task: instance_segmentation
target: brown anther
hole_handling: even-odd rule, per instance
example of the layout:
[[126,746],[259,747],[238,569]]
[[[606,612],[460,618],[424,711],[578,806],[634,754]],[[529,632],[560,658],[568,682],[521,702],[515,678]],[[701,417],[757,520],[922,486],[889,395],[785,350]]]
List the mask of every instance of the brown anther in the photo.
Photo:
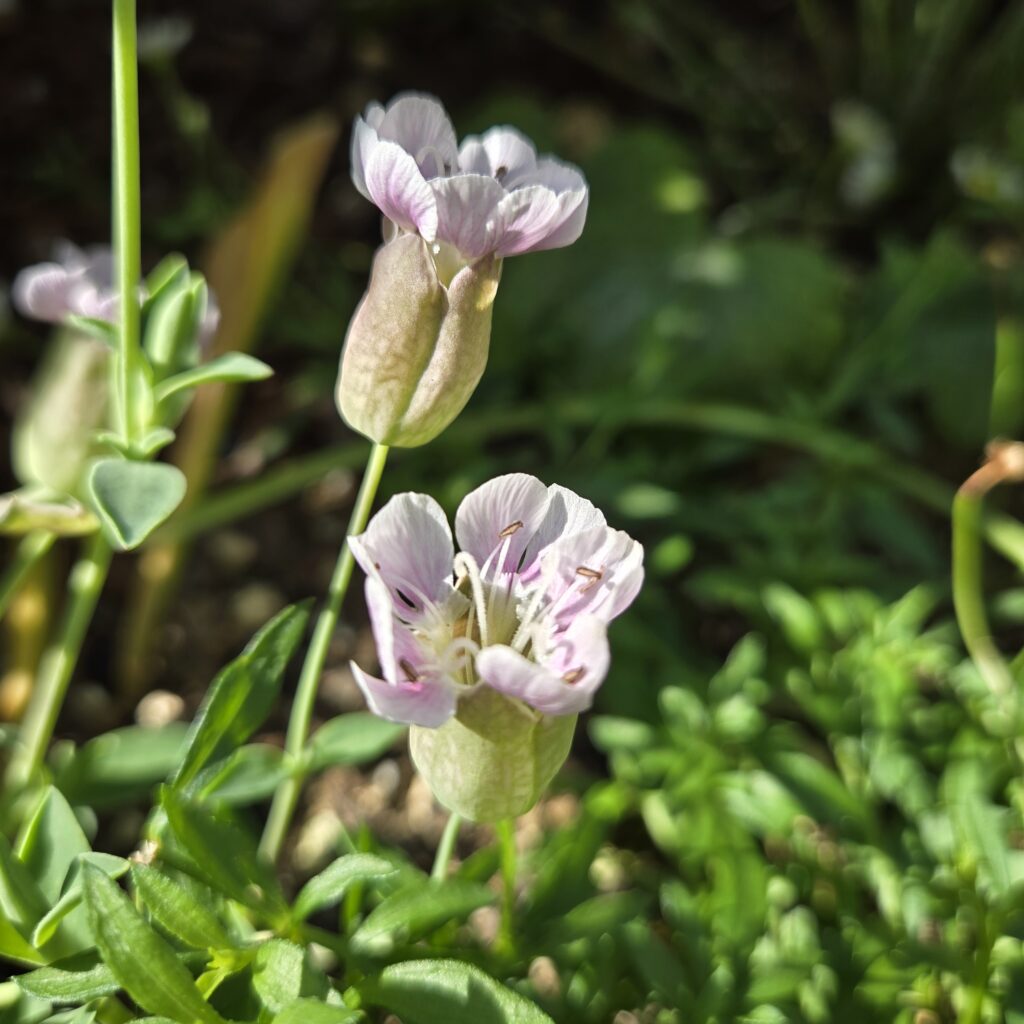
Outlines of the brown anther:
[[419,674],[408,660],[401,658],[398,663],[403,672],[406,676],[409,682],[417,682],[420,678]]
[[378,571],[382,570],[381,569],[381,564],[378,562],[374,562],[374,568]]
[[572,685],[580,681],[585,673],[585,667],[579,667],[565,674],[562,678],[565,683]]
[[507,526],[499,532],[499,539],[503,539],[511,536],[523,528],[524,524],[520,519]]
[[588,582],[581,588],[581,593],[587,592],[599,583],[603,577],[603,570],[595,570],[585,566],[579,566],[576,570],[576,574],[587,579]]
[[508,167],[503,165],[497,168],[494,173],[494,177],[500,182],[501,182],[508,172]]

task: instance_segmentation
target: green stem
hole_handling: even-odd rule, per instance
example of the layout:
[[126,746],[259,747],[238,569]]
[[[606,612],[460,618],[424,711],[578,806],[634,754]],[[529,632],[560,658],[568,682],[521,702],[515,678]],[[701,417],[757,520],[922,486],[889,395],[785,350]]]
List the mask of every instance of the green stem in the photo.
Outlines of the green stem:
[[44,653],[28,710],[20,728],[19,747],[8,770],[7,783],[10,788],[23,786],[36,776],[41,768],[50,741],[93,614],[108,573],[113,551],[98,531],[88,542],[83,554],[73,567],[69,578],[67,603],[55,638]]
[[959,627],[966,647],[979,672],[991,691],[1003,701],[1013,700],[1015,688],[1013,678],[1006,663],[993,641],[984,605],[982,581],[982,535],[981,528],[983,492],[966,485],[957,494],[953,502],[952,523],[952,578],[954,607]]
[[513,923],[515,904],[515,891],[517,871],[517,858],[515,840],[515,822],[509,818],[497,824],[496,829],[500,845],[503,892],[499,944],[506,953],[511,953],[514,949],[514,928]]
[[[347,541],[347,536],[358,534],[365,529],[385,465],[389,448],[376,443],[370,453],[361,486],[353,509],[328,591],[326,603],[320,614],[305,658],[291,711],[286,738],[286,752],[298,764],[308,738],[318,686],[330,644],[353,571],[354,559]],[[280,784],[275,792],[261,844],[261,853],[272,862],[277,859],[297,804],[303,780],[301,773],[296,773]]]
[[116,402],[118,423],[125,441],[131,444],[138,440],[141,432],[135,390],[139,375],[141,313],[138,298],[138,289],[141,278],[141,220],[136,11],[135,0],[113,0],[113,28],[114,170],[115,198],[114,203],[116,272],[120,301],[120,323],[116,383]]
[[993,937],[999,933],[987,927],[987,909],[982,901],[978,898],[976,909],[978,917],[978,926],[977,945],[967,1005],[961,1019],[964,1024],[978,1024],[982,1021],[985,999],[987,994]]
[[431,873],[431,880],[442,881],[447,875],[448,867],[455,844],[462,819],[457,813],[452,812],[446,824],[437,849]]
[[25,535],[18,545],[11,563],[0,578],[0,619],[4,616],[13,598],[29,573],[36,564],[51,548],[56,538],[55,534],[46,530],[37,530]]

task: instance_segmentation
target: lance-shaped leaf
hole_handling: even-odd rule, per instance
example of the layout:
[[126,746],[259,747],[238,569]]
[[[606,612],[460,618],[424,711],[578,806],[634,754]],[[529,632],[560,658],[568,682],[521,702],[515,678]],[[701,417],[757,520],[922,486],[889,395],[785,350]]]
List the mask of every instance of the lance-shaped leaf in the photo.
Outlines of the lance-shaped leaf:
[[87,952],[35,970],[16,979],[22,990],[32,996],[59,1004],[79,1004],[116,993],[121,987],[109,966],[98,960],[95,952]]
[[435,930],[449,921],[465,919],[476,909],[494,902],[495,894],[487,887],[456,879],[440,883],[435,882],[421,883],[400,889],[387,897],[375,908],[352,936],[351,949],[356,953],[373,956],[386,956],[399,944],[410,942]]
[[310,742],[310,768],[315,771],[334,765],[346,765],[361,764],[374,760],[387,751],[406,730],[406,726],[387,721],[367,712],[356,712],[332,718],[315,732]]
[[216,678],[190,732],[186,752],[171,782],[177,789],[186,786],[215,755],[228,753],[248,739],[264,720],[278,696],[282,675],[291,656],[303,635],[309,612],[309,604],[290,606],[279,613],[254,636],[240,656],[223,669]]
[[351,886],[359,882],[371,881],[397,874],[395,866],[382,858],[370,854],[356,853],[340,857],[306,883],[296,899],[293,910],[295,920],[303,920],[316,911],[339,903]]
[[[80,906],[83,897],[81,868],[84,863],[93,864],[112,878],[117,878],[126,873],[129,867],[128,860],[99,852],[87,852],[79,855],[70,868],[59,899],[39,921],[32,932],[31,941],[34,946],[41,949],[49,942],[63,922]],[[87,940],[80,943],[83,947],[91,943]],[[75,921],[69,925],[74,929]]]
[[360,992],[367,1002],[384,1007],[400,1016],[404,1024],[553,1024],[550,1018],[532,1002],[504,987],[477,967],[456,960],[414,960],[388,966],[379,975],[360,986]]
[[184,1024],[223,1024],[223,1019],[203,998],[188,969],[178,958],[171,947],[142,917],[116,883],[95,867],[87,865],[84,870],[85,902],[98,951],[121,987],[147,1012],[166,1017]]
[[91,851],[90,844],[68,802],[56,788],[50,786],[45,790],[36,810],[23,831],[17,849],[17,857],[26,867],[50,905],[60,897],[64,881],[73,862],[80,855]]
[[266,379],[273,374],[272,368],[262,361],[248,354],[237,352],[230,352],[215,358],[209,362],[174,375],[159,384],[155,390],[155,396],[158,402],[163,401],[180,392],[213,382],[246,382]]
[[339,1006],[332,1005],[313,998],[306,997],[295,1000],[284,1007],[274,1019],[274,1024],[358,1024],[365,1019],[362,1013]]
[[140,898],[155,920],[167,931],[186,945],[199,949],[223,949],[232,946],[231,939],[208,904],[209,892],[205,893],[207,903],[203,899],[204,893],[195,883],[184,878],[174,879],[155,868],[137,863],[131,867],[132,879]]
[[270,1012],[277,1013],[301,997],[316,997],[323,998],[328,994],[329,984],[325,975],[310,963],[305,950],[296,944],[280,939],[273,939],[259,947],[253,967],[253,985],[263,1004]]

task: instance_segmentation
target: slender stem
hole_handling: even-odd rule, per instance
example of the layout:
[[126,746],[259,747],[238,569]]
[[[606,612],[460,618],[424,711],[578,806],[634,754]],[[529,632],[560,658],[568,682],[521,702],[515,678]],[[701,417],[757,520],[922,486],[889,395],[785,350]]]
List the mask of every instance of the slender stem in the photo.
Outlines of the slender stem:
[[20,588],[26,577],[39,560],[50,550],[56,538],[55,534],[46,530],[37,530],[27,534],[22,538],[15,551],[13,560],[0,578],[0,619],[4,616],[13,598]]
[[119,426],[125,440],[130,443],[139,440],[138,404],[134,393],[139,374],[141,312],[137,292],[141,277],[141,223],[139,134],[136,20],[135,0],[113,0],[113,28],[114,170],[115,198],[114,203],[116,272],[120,301],[120,322],[116,397]]
[[40,770],[90,623],[109,570],[112,550],[98,531],[88,542],[85,550],[72,569],[69,580],[67,602],[55,638],[44,653],[28,710],[21,726],[19,747],[8,770],[7,782],[10,787],[23,786],[33,778]]
[[[347,536],[360,533],[365,529],[385,465],[389,449],[386,445],[375,444],[369,456],[361,486],[348,524],[346,540],[342,544],[328,591],[327,600],[318,618],[302,669],[291,711],[286,737],[286,751],[297,764],[308,737],[319,682],[340,611],[353,571],[354,559],[347,541]],[[276,790],[261,844],[261,853],[271,861],[277,860],[297,803],[303,780],[297,772],[282,782]]]
[[437,849],[431,873],[431,879],[437,881],[443,881],[447,875],[449,864],[462,820],[459,814],[452,812],[446,824]]
[[515,822],[510,818],[497,823],[496,829],[500,845],[503,892],[499,942],[505,952],[511,953],[515,946],[513,921],[515,905],[515,891],[517,872],[517,856],[515,840]]

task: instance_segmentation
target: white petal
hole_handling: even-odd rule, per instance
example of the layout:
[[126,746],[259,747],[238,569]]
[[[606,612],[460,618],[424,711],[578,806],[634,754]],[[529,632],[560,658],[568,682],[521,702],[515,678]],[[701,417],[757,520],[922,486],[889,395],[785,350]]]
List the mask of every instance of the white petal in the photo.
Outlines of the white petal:
[[357,190],[366,198],[371,198],[366,185],[365,170],[370,154],[379,141],[377,132],[361,117],[357,117],[353,127],[350,151],[351,176]]
[[509,126],[498,126],[490,129],[483,135],[481,142],[487,154],[491,173],[508,189],[513,188],[519,181],[531,181],[537,162],[536,151],[531,141],[519,131]]
[[413,157],[423,174],[428,178],[449,174],[458,166],[458,149],[455,131],[443,106],[435,97],[418,93],[406,93],[390,102],[378,128],[379,137],[396,143]]
[[437,239],[454,245],[465,258],[473,262],[494,250],[499,228],[497,209],[507,194],[494,178],[476,174],[463,174],[453,177],[436,179],[430,182],[437,200]]
[[413,158],[394,142],[381,141],[371,149],[364,169],[367,192],[370,198],[386,216],[407,231],[418,232],[428,241],[433,241],[437,228],[437,208],[434,193],[422,175]]
[[72,311],[69,297],[84,275],[84,269],[70,271],[63,265],[56,263],[42,263],[25,268],[16,277],[12,287],[12,300],[16,309],[24,316],[48,322],[58,323]]
[[455,522],[456,535],[461,549],[471,554],[482,568],[493,553],[507,543],[506,554],[500,565],[492,564],[494,571],[512,571],[516,569],[523,552],[543,518],[548,500],[548,490],[542,482],[529,474],[515,473],[496,477],[477,488],[464,498],[457,512]]
[[469,136],[464,139],[459,151],[459,166],[462,172],[482,175],[493,176],[489,158],[486,150],[479,136]]
[[505,196],[498,208],[498,216],[500,220],[500,236],[495,252],[502,257],[519,254],[536,249],[558,225],[556,219],[559,215],[559,200],[547,186],[531,185],[517,189]]
[[408,619],[411,613],[422,612],[424,601],[439,603],[446,601],[451,590],[451,576],[454,553],[451,533],[443,511],[434,499],[426,495],[407,493],[395,496],[375,515],[362,535],[349,538],[349,544],[357,561],[368,576],[377,575],[388,588],[396,611]]
[[537,562],[544,549],[564,536],[568,536],[607,526],[602,512],[587,499],[556,483],[548,488],[548,504],[544,517],[527,549],[521,572],[526,577],[534,576]]
[[587,189],[586,181],[581,171],[575,165],[549,157],[543,157],[536,162],[536,166],[528,179],[523,183],[544,185],[557,194],[583,191]]
[[589,192],[585,189],[581,192],[566,192],[558,195],[559,213],[554,219],[551,232],[530,251],[544,251],[568,246],[579,238],[584,228],[589,202]]

